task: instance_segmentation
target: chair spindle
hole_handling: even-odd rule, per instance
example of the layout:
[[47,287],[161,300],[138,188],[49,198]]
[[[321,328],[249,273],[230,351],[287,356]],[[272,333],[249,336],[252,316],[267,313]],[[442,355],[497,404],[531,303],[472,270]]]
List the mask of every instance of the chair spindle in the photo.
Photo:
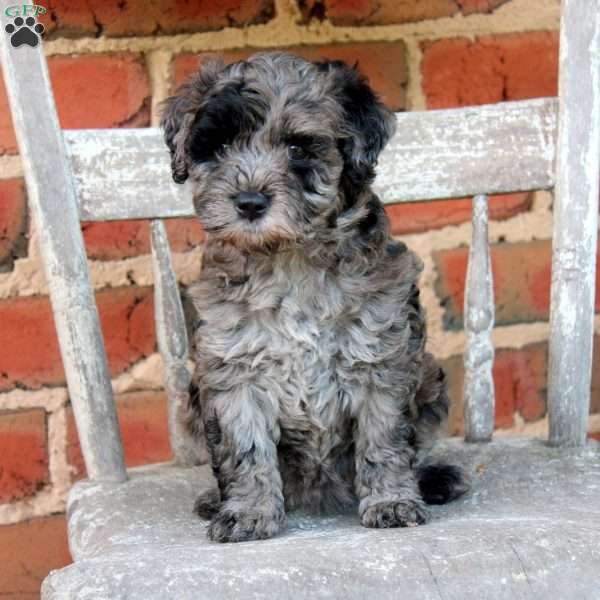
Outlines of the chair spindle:
[[494,305],[493,282],[488,235],[488,199],[486,195],[478,195],[473,198],[472,229],[472,242],[470,248],[465,293],[464,314],[467,342],[464,358],[465,375],[464,386],[464,415],[466,440],[470,442],[490,441],[493,432],[495,400],[492,370],[494,355],[494,349],[491,338],[494,322]]

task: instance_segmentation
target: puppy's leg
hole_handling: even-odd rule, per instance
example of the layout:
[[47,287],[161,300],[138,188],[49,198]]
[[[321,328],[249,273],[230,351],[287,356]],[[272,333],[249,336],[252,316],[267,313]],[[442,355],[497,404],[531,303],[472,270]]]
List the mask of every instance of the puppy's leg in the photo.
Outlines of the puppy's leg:
[[388,392],[373,390],[362,407],[358,417],[355,437],[356,451],[356,492],[360,500],[359,515],[363,526],[380,528],[413,526],[426,521],[426,511],[412,465],[415,455],[412,445],[414,441],[414,429],[408,422],[402,411],[402,403]]
[[275,421],[266,412],[266,402],[262,402],[256,388],[217,393],[210,398],[203,416],[208,445],[211,453],[213,470],[218,482],[222,502],[208,527],[208,537],[212,540],[222,542],[235,542],[270,538],[284,526],[286,521],[281,477],[278,468],[277,451],[272,428],[269,424]]

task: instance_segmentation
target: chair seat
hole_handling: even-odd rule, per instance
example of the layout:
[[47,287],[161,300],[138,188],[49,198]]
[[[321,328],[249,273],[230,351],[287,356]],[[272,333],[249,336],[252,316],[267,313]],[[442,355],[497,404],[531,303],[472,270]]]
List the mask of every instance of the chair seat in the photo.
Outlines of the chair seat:
[[205,536],[206,523],[192,515],[193,500],[202,489],[215,484],[207,468],[162,466],[132,470],[127,484],[80,482],[71,491],[68,510],[70,542],[75,564],[50,574],[42,589],[43,600],[76,599],[206,599],[377,598],[488,599],[525,598],[597,598],[600,588],[600,445],[594,442],[579,450],[554,449],[537,440],[506,439],[484,444],[467,444],[454,439],[440,441],[432,452],[464,466],[472,476],[472,492],[448,506],[433,507],[429,525],[405,529],[372,530],[361,527],[355,514],[315,518],[292,513],[287,531],[272,540],[223,545],[209,542]]

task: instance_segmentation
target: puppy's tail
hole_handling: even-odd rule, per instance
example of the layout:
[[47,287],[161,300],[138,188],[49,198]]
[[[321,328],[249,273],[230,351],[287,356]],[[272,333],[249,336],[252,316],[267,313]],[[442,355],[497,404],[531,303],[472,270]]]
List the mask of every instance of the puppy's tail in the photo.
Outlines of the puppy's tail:
[[465,472],[460,468],[454,465],[436,463],[424,465],[418,468],[416,474],[421,495],[424,501],[428,504],[444,504],[456,499],[466,493],[470,488],[469,480]]

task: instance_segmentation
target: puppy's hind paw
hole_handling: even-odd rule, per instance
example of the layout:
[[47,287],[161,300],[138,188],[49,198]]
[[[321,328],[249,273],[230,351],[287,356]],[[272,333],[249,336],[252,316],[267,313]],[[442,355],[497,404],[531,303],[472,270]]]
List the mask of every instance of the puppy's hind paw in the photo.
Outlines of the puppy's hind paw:
[[212,488],[199,495],[194,504],[194,512],[203,519],[210,519],[219,511],[221,504],[221,496],[219,490],[215,488]]
[[224,507],[213,518],[208,527],[207,534],[209,539],[216,542],[238,542],[267,539],[272,537],[280,531],[286,522],[285,514],[281,510],[270,513],[253,508],[235,511]]
[[410,500],[389,500],[375,503],[367,506],[361,514],[361,524],[366,527],[375,528],[411,527],[423,524],[427,521],[427,513],[425,507],[420,501]]

